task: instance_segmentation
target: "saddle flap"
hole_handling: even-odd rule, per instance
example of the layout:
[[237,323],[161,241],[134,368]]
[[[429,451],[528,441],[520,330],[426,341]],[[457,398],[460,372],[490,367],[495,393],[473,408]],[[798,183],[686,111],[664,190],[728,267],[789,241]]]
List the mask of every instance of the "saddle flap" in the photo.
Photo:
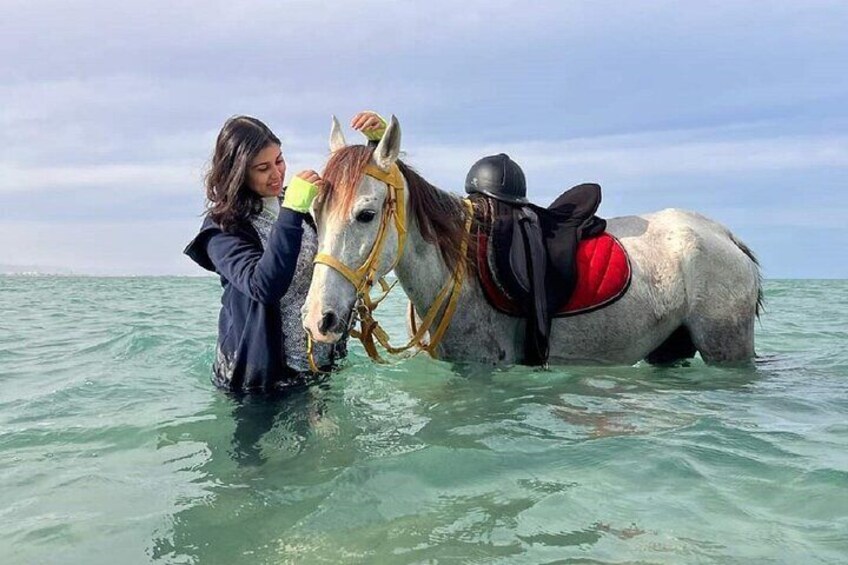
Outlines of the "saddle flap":
[[514,226],[510,251],[510,265],[513,276],[522,288],[523,292],[519,302],[524,302],[524,310],[528,312],[528,322],[525,340],[524,362],[534,365],[545,363],[548,355],[548,340],[550,328],[550,318],[546,290],[547,259],[545,249],[542,224],[538,215],[531,207],[513,208]]
[[530,292],[533,286],[531,269],[540,253],[540,249],[537,249],[538,245],[533,245],[537,241],[541,244],[542,232],[538,217],[530,208],[516,208],[511,211],[514,219],[511,244],[508,252],[510,269],[521,289],[526,292]]
[[[544,280],[544,294],[548,305],[564,304],[573,289],[575,277],[575,251],[579,240],[603,232],[606,223],[593,215],[601,201],[600,187],[596,184],[588,183],[576,186],[560,195],[548,209],[533,205],[514,206],[490,199],[485,209],[491,214],[491,262],[494,268],[495,279],[509,296],[522,302],[536,294],[532,269],[540,267],[542,276],[535,279],[540,282]],[[529,255],[531,247],[534,254]]]

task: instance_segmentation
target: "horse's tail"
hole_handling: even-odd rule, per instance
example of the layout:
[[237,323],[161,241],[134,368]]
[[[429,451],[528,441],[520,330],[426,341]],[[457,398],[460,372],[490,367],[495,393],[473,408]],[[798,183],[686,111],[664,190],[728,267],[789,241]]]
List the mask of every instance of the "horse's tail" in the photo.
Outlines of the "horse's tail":
[[730,239],[748,258],[754,265],[756,271],[757,281],[757,292],[756,315],[759,318],[761,312],[764,308],[763,279],[760,264],[754,252],[743,242],[728,230],[727,234]]

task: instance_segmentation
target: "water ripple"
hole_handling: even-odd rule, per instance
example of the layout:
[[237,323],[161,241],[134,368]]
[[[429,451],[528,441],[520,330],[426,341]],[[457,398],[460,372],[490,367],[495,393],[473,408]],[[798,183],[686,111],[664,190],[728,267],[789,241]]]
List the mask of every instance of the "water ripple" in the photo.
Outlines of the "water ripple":
[[[848,283],[771,281],[766,286],[768,309],[757,328],[759,358],[752,368],[710,368],[697,359],[688,367],[568,367],[543,371],[521,367],[502,369],[434,361],[421,356],[374,366],[356,345],[344,369],[325,383],[283,399],[233,398],[215,391],[209,381],[220,292],[216,279],[0,278],[0,299],[7,310],[0,324],[0,515],[7,526],[0,534],[0,553],[16,562],[99,562],[230,563],[591,562],[840,563],[848,553],[848,378],[848,353],[845,349]],[[401,333],[405,300],[393,294],[384,305],[392,335]]]

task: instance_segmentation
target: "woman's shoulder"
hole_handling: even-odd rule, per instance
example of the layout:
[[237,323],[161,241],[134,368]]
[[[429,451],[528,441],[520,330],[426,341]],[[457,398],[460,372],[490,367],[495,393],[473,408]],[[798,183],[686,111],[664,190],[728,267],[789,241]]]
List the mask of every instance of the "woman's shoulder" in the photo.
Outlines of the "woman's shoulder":
[[214,272],[215,268],[209,256],[208,249],[209,241],[215,238],[225,244],[227,241],[236,242],[240,240],[261,246],[258,235],[249,221],[240,222],[234,226],[226,229],[208,215],[206,215],[197,234],[187,245],[183,252],[200,266],[206,270]]

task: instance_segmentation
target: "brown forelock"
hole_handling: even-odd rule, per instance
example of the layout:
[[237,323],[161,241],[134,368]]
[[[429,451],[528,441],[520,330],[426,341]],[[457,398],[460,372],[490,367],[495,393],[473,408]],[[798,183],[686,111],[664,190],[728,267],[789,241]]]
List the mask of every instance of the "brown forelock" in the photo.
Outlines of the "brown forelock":
[[[398,159],[397,163],[408,184],[409,208],[425,241],[437,245],[446,264],[451,270],[455,269],[460,258],[462,239],[469,237],[467,269],[469,274],[476,272],[476,239],[465,234],[465,209],[461,200],[455,196],[440,190],[429,183],[408,165]],[[349,215],[365,168],[371,161],[374,148],[369,146],[353,145],[338,150],[332,154],[325,167],[323,174],[324,185],[318,197],[317,209],[335,217],[344,217]]]
[[476,273],[476,239],[465,232],[466,209],[461,199],[452,194],[440,190],[421,177],[415,170],[400,160],[397,163],[409,186],[409,208],[425,241],[437,245],[443,258],[449,269],[454,270],[461,257],[461,243],[467,236],[469,240],[466,267],[468,275]]
[[317,209],[326,212],[335,217],[346,217],[351,211],[357,188],[365,168],[371,160],[374,148],[361,145],[351,145],[335,151],[330,157],[324,169],[322,177],[324,181],[323,189],[319,192]]

